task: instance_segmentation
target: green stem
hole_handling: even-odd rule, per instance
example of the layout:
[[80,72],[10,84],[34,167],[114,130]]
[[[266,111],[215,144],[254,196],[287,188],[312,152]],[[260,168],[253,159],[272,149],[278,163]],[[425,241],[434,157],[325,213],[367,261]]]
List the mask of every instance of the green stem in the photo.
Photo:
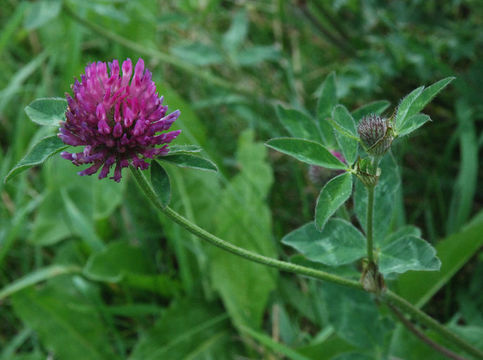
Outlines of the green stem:
[[348,286],[354,288],[363,289],[359,282],[343,278],[339,276],[299,265],[278,260],[260,255],[236,246],[219,238],[194,224],[176,212],[168,206],[164,207],[160,202],[150,184],[140,170],[130,167],[130,169],[140,187],[148,198],[157,209],[165,214],[169,218],[183,227],[195,235],[224,250],[252,261],[285,271],[295,273],[333,282],[344,286]]
[[[307,276],[327,281],[357,289],[363,290],[362,286],[359,282],[344,278],[333,274],[263,256],[233,245],[221,239],[192,223],[169,207],[164,207],[157,197],[154,191],[142,172],[131,166],[130,169],[139,186],[155,207],[169,218],[200,238],[222,249],[251,261],[266,265],[280,270]],[[432,329],[450,341],[459,346],[480,359],[483,359],[483,353],[466,342],[410,303],[388,290],[383,296],[383,301],[388,301],[415,318],[427,327]]]
[[373,221],[374,199],[374,186],[367,186],[368,199],[367,206],[366,230],[367,248],[367,254],[369,263],[374,263],[373,250]]
[[275,100],[268,99],[261,96],[255,96],[256,92],[250,89],[238,86],[235,82],[231,82],[214,75],[207,71],[185,62],[179,58],[152,48],[143,45],[112,32],[97,24],[91,22],[81,17],[68,7],[64,5],[62,10],[70,17],[80,24],[88,28],[102,36],[136,52],[143,55],[150,56],[180,69],[207,82],[222,88],[247,96],[263,103],[275,103]]
[[444,326],[428,315],[403,298],[400,297],[389,290],[384,295],[383,293],[382,301],[394,305],[408,314],[415,320],[429,328],[437,332],[445,338],[465,351],[479,359],[483,359],[483,352],[465,341],[449,330]]
[[465,360],[464,358],[455,353],[443,346],[437,343],[428,337],[424,332],[419,329],[409,320],[402,314],[398,308],[394,306],[390,303],[386,303],[387,306],[393,313],[402,324],[412,333],[422,341],[435,350],[439,352],[448,358],[455,360]]

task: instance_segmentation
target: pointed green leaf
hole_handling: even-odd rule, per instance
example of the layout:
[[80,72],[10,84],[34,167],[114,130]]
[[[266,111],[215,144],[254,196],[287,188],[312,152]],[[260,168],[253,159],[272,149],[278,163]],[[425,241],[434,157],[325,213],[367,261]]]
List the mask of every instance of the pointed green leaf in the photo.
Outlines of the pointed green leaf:
[[321,144],[308,140],[296,138],[275,138],[266,142],[265,145],[285,154],[292,156],[298,160],[310,164],[325,167],[331,169],[345,169],[346,165],[344,164],[333,155]]
[[403,133],[407,134],[410,132],[415,130],[412,125],[407,125],[406,123],[412,116],[417,114],[443,89],[455,78],[453,77],[448,77],[437,82],[425,89],[424,86],[417,88],[403,99],[400,104],[397,111],[395,122],[396,133],[399,134]]
[[359,144],[356,124],[348,110],[342,105],[337,105],[334,110],[333,115],[333,122],[335,130],[335,136],[340,149],[342,152],[346,161],[349,165],[353,164],[357,158],[358,144]]
[[337,147],[337,143],[336,138],[334,132],[334,130],[329,118],[323,118],[325,119],[319,121],[320,135],[321,133],[322,143],[323,145],[329,148],[333,148]]
[[319,262],[331,266],[337,266],[350,263],[361,258],[365,255],[366,247],[366,243],[365,238],[360,231],[355,228],[351,223],[341,219],[330,219],[321,232],[317,230],[313,222],[308,223],[288,234],[282,239],[282,243],[291,246],[312,261]]
[[58,126],[60,121],[65,121],[65,113],[67,109],[67,101],[63,98],[41,98],[35,100],[26,107],[25,106],[25,111],[29,118],[34,122],[41,125]]
[[406,120],[411,107],[415,101],[421,94],[423,92],[424,86],[421,86],[413,91],[404,98],[402,100],[399,105],[397,109],[395,120],[395,124],[396,132],[399,132],[399,129],[403,127]]
[[323,118],[330,115],[332,112],[334,107],[337,103],[338,99],[337,100],[336,77],[335,72],[331,72],[326,78],[317,92],[320,93],[317,106],[317,116],[319,121]]
[[293,109],[286,109],[279,104],[276,108],[276,112],[279,119],[282,124],[290,134],[292,136],[298,138],[308,139],[313,141],[320,142],[320,138],[319,131],[316,124],[312,118],[306,114],[300,111]]
[[362,106],[352,112],[352,115],[354,119],[355,119],[357,123],[364,117],[371,114],[375,114],[379,115],[383,113],[389,106],[390,102],[386,100],[378,100],[380,101],[375,101]]
[[436,254],[436,250],[426,241],[415,236],[410,235],[406,235],[382,247],[379,254],[379,271],[385,275],[391,273],[403,273],[410,270],[427,271],[434,271],[440,269],[441,263]]
[[65,144],[55,135],[53,135],[42,139],[36,144],[32,148],[23,159],[20,160],[14,168],[12,168],[3,181],[6,182],[16,175],[36,165],[42,164],[44,162],[49,158],[54,155],[68,147],[69,146]]
[[211,161],[205,158],[204,158],[190,154],[172,154],[174,155],[167,154],[169,155],[157,157],[157,160],[165,161],[176,165],[180,167],[184,167],[197,169],[217,172],[218,170],[217,166]]
[[169,148],[169,153],[170,155],[174,154],[183,153],[198,153],[202,151],[201,147],[197,145],[193,145],[187,144],[189,145],[171,145]]
[[398,136],[404,136],[416,130],[427,122],[431,120],[429,116],[428,115],[419,113],[411,116],[407,119],[403,125],[398,131]]
[[426,105],[441,91],[455,79],[455,77],[448,77],[441,80],[424,89],[420,95],[416,99],[413,103],[408,112],[407,116],[408,118],[413,115],[418,113],[423,110]]
[[357,129],[356,124],[352,116],[345,106],[341,105],[337,105],[334,109],[332,114],[333,120],[336,126],[336,130],[338,130],[346,135],[351,136],[358,137]]
[[330,180],[322,189],[317,200],[315,218],[315,222],[317,229],[322,230],[328,220],[335,212],[350,196],[352,191],[352,175],[349,173],[344,173]]
[[353,165],[357,159],[359,142],[353,138],[344,135],[337,132],[336,131],[335,135],[339,149],[340,149],[345,160],[349,166]]
[[171,198],[171,188],[169,176],[165,169],[157,162],[153,161],[151,165],[151,182],[154,190],[159,199],[165,208],[169,203]]

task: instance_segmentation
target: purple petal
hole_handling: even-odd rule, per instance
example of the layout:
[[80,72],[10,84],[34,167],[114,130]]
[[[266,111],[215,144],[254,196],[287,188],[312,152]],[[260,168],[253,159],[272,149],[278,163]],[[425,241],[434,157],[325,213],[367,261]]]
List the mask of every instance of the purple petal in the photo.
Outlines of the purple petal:
[[158,96],[151,72],[145,68],[143,59],[139,59],[134,67],[131,59],[126,59],[120,68],[119,61],[115,60],[108,64],[104,62],[95,62],[87,65],[84,74],[71,86],[73,95],[66,94],[68,106],[65,115],[66,120],[61,122],[58,137],[68,145],[84,147],[83,151],[76,153],[63,152],[61,156],[76,165],[91,164],[91,166],[81,171],[79,175],[91,175],[98,172],[99,178],[108,177],[112,165],[116,164],[111,180],[120,181],[123,169],[131,164],[140,169],[146,169],[150,165],[145,159],[168,153],[167,144],[177,136],[180,131],[165,132],[180,115],[179,110],[167,115],[167,106],[162,105],[164,98]]
[[91,175],[95,174],[99,169],[102,164],[102,162],[98,162],[88,168],[85,169],[77,173],[81,176]]

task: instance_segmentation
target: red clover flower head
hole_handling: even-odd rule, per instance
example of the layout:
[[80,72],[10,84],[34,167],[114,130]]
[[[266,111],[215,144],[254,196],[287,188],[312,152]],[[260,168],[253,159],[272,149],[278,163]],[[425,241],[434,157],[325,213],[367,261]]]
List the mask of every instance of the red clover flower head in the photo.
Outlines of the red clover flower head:
[[160,133],[169,129],[171,125],[180,115],[179,109],[167,115],[167,106],[162,105],[163,97],[159,97],[149,70],[144,70],[144,61],[140,58],[133,69],[132,60],[126,59],[120,69],[118,59],[109,64],[110,74],[108,74],[106,62],[93,63],[87,66],[80,82],[76,80],[72,86],[73,97],[66,93],[68,105],[65,122],[61,122],[59,136],[65,144],[84,147],[83,151],[78,153],[62,152],[61,156],[76,165],[93,164],[78,175],[92,175],[100,169],[99,179],[107,177],[112,166],[116,165],[112,179],[119,183],[121,176],[121,170],[130,165],[143,170],[150,166],[144,159],[167,154],[169,150],[167,144],[177,137],[181,130]]

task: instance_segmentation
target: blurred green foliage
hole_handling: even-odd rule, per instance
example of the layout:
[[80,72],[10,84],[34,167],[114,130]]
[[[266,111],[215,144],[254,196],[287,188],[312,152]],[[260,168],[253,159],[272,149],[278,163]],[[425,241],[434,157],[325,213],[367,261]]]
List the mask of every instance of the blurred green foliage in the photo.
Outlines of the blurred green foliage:
[[[478,156],[483,143],[483,102],[483,2],[475,0],[427,1],[332,0],[328,1],[263,0],[259,1],[43,0],[34,1],[2,0],[0,16],[0,179],[5,177],[37,140],[55,134],[55,127],[41,127],[31,122],[23,109],[38,97],[60,97],[89,62],[143,57],[170,109],[180,109],[182,114],[176,125],[184,131],[175,143],[200,145],[219,168],[219,173],[196,172],[167,165],[172,191],[171,206],[206,229],[242,247],[273,257],[288,259],[293,252],[279,241],[284,235],[311,220],[319,187],[309,180],[307,166],[268,150],[261,144],[267,139],[297,131],[295,118],[326,117],[325,109],[334,107],[321,94],[333,93],[357,121],[366,113],[386,111],[388,100],[392,110],[403,96],[416,87],[453,75],[458,79],[425,109],[434,121],[393,146],[393,154],[401,169],[402,186],[394,190],[392,218],[375,226],[384,234],[388,226],[419,225],[442,259],[441,273],[409,274],[388,281],[401,294],[480,347],[483,332],[481,282],[483,257],[474,255],[481,246],[482,173]],[[43,359],[49,354],[59,359],[229,359],[238,358],[339,359],[383,359],[393,356],[406,359],[441,359],[439,355],[393,323],[388,314],[376,307],[368,295],[277,272],[206,246],[191,234],[162,217],[158,217],[127,175],[120,184],[77,176],[73,165],[55,155],[45,166],[24,172],[0,188],[0,360]],[[357,200],[339,215],[349,219],[352,211],[363,217]],[[357,277],[356,268],[341,266],[330,271]],[[327,143],[337,144],[332,133],[325,133]],[[378,99],[370,108],[357,108]],[[387,215],[381,205],[379,219]],[[309,261],[292,256],[291,261]]]

